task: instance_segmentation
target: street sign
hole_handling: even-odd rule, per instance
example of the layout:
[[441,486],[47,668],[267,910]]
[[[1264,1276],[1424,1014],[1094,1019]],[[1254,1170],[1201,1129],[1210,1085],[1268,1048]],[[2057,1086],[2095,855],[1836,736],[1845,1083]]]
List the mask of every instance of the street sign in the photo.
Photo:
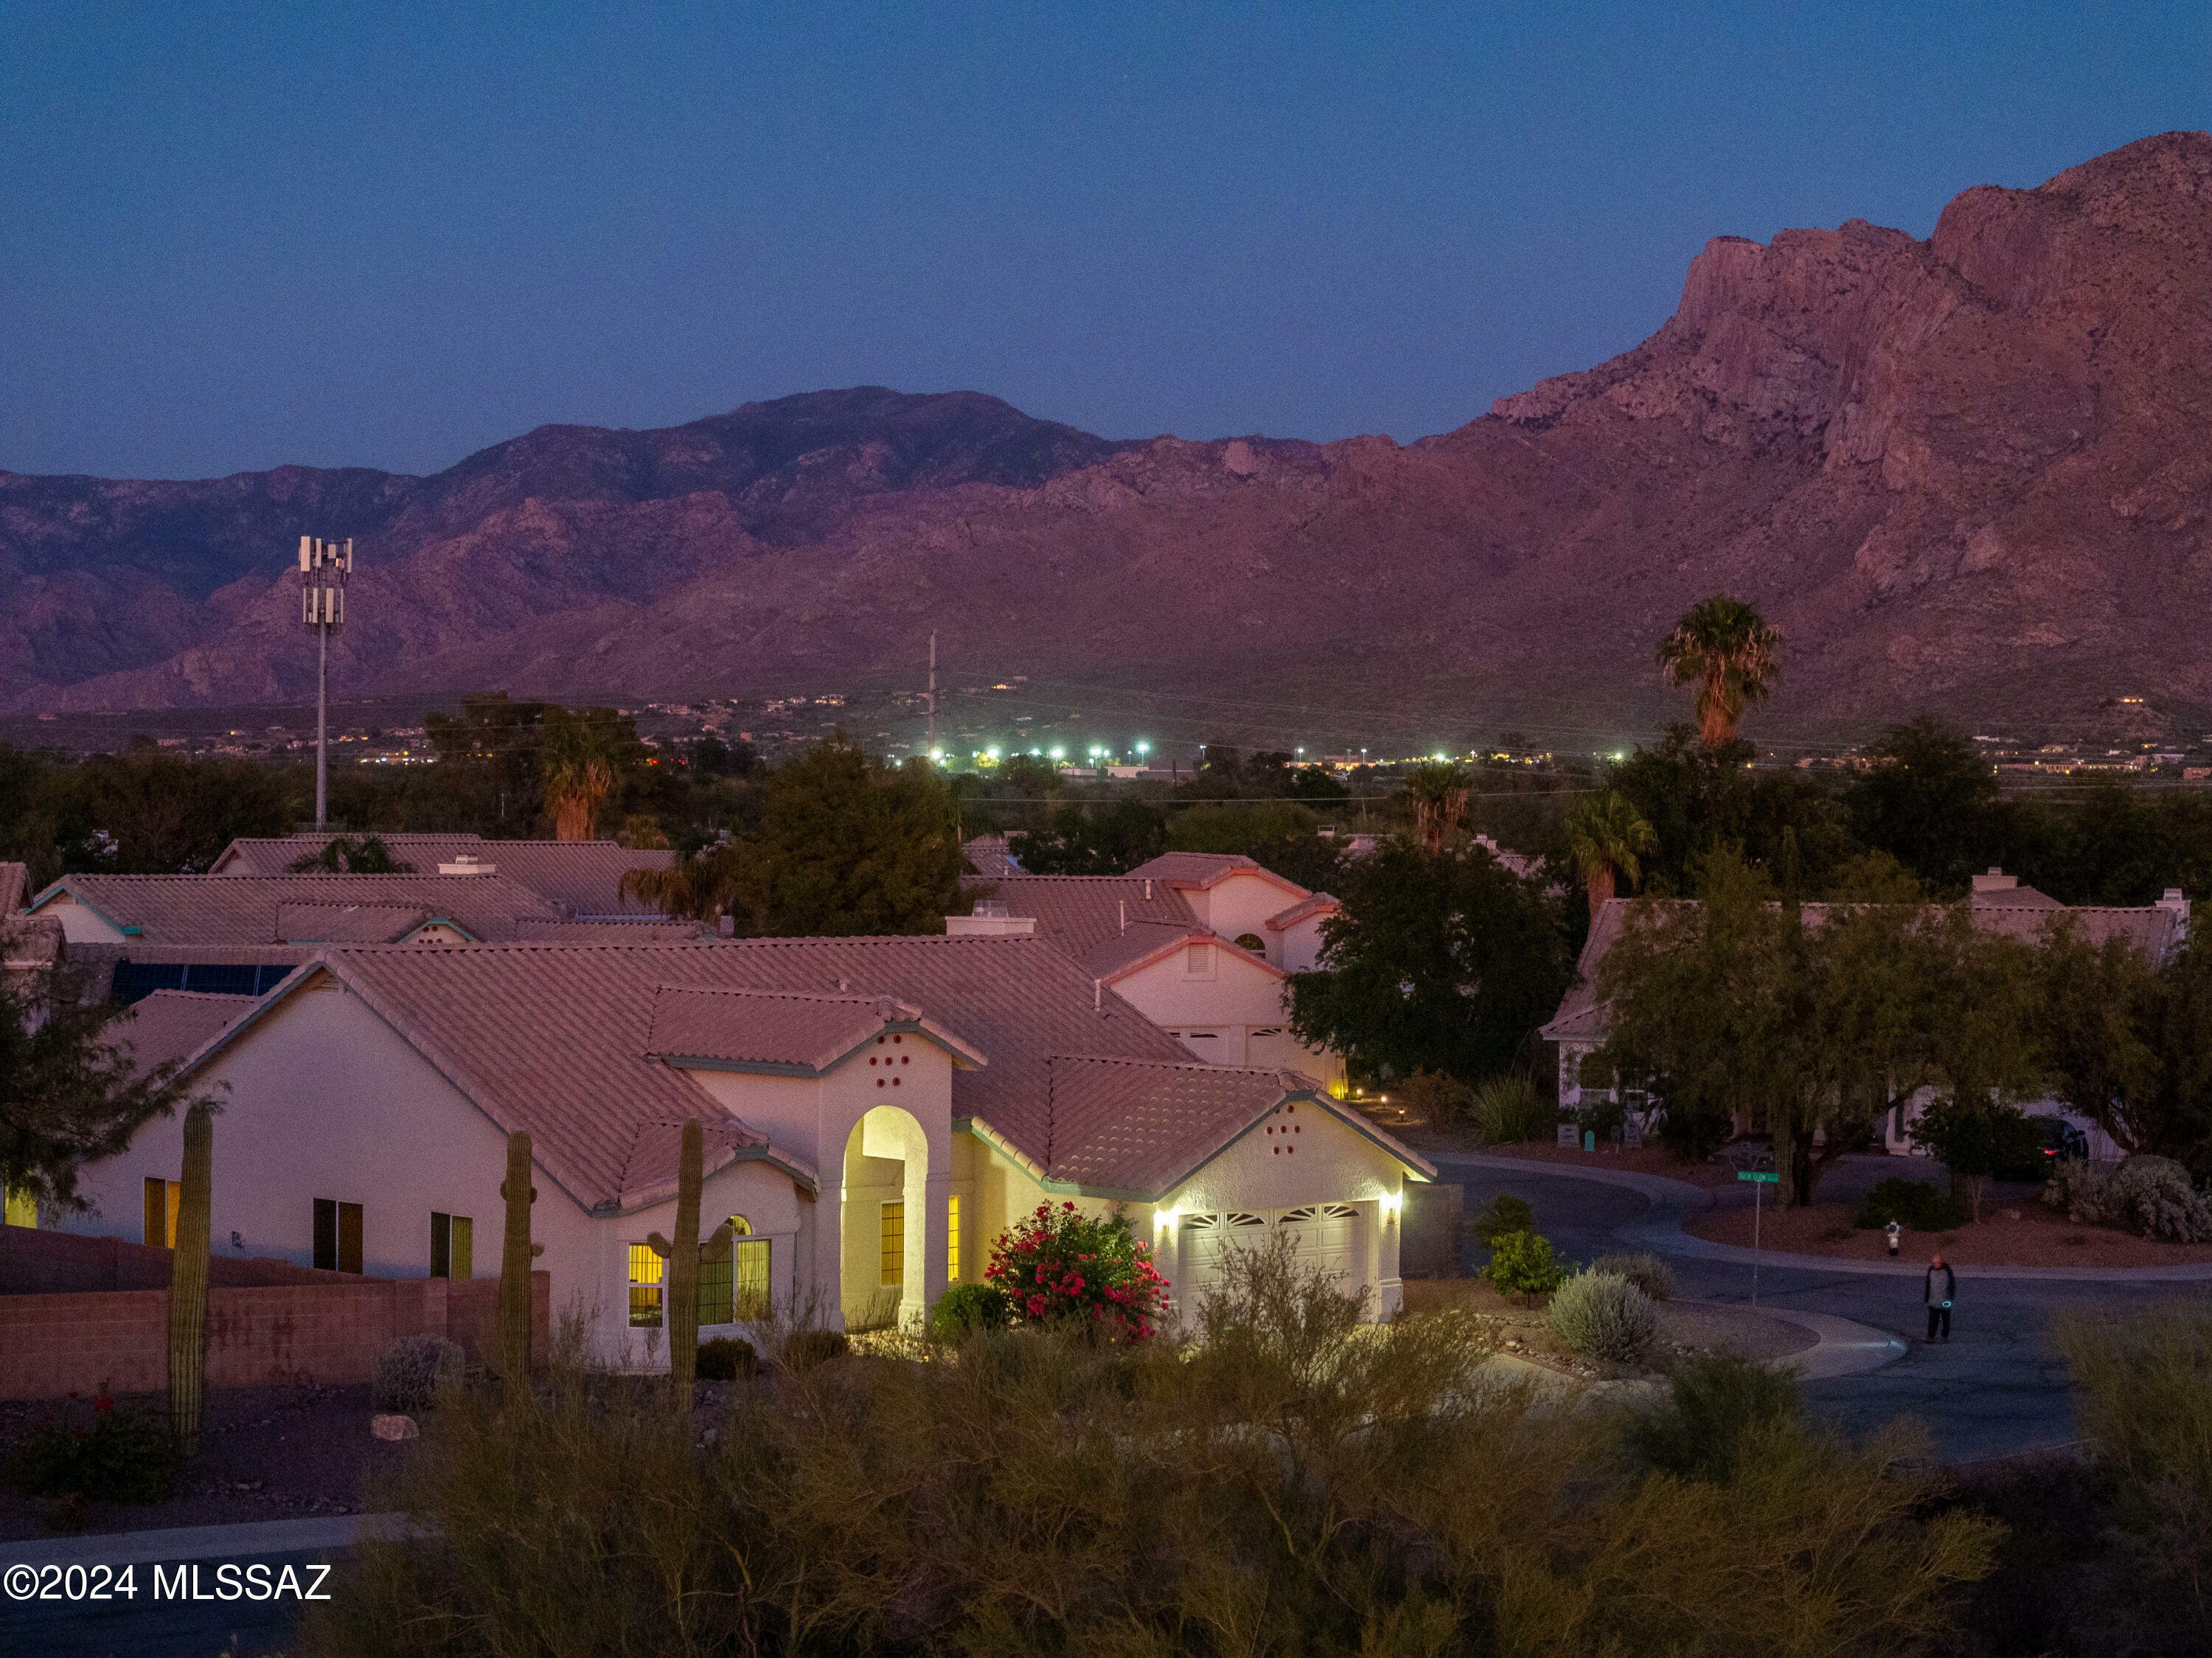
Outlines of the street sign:
[[1778,1184],[1778,1172],[1740,1171],[1737,1175],[1738,1180],[1763,1184]]

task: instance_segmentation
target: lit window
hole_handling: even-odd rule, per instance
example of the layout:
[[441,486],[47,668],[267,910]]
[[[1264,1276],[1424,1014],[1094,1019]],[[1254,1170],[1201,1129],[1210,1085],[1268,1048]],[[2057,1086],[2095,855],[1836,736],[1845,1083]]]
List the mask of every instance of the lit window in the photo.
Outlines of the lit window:
[[904,1208],[902,1201],[885,1203],[882,1205],[881,1234],[881,1284],[886,1287],[901,1286],[903,1283],[904,1234]]
[[181,1183],[149,1177],[144,1180],[143,1240],[149,1247],[174,1248],[177,1220],[181,1199]]
[[706,1326],[765,1320],[770,1315],[770,1281],[771,1240],[751,1237],[748,1217],[738,1214],[727,1217],[734,1237],[717,1246],[702,1246],[699,1323]]
[[947,1282],[957,1282],[960,1277],[960,1218],[961,1199],[957,1194],[948,1198],[947,1247]]
[[632,1327],[659,1328],[662,1324],[662,1288],[665,1263],[649,1244],[632,1243],[629,1247],[629,1324]]
[[430,1276],[466,1281],[472,1277],[472,1217],[448,1215],[434,1211],[431,1216]]
[[35,1198],[29,1192],[11,1187],[5,1193],[5,1224],[34,1229],[38,1224],[38,1209]]

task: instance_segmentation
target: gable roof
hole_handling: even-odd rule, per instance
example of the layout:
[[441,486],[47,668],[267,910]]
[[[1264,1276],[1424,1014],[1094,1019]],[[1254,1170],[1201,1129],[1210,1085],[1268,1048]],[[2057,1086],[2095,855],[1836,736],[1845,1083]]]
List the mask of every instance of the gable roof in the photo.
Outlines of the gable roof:
[[1232,942],[1202,928],[1186,928],[1172,923],[1133,922],[1126,933],[1098,944],[1084,960],[1084,965],[1105,983],[1109,984],[1162,960],[1194,944],[1208,944],[1269,977],[1279,979],[1288,977],[1279,967]]
[[[318,874],[269,875],[131,875],[88,874],[65,875],[37,897],[33,911],[64,893],[119,930],[133,929],[149,942],[165,944],[260,944],[289,942],[283,919],[288,906],[367,906],[379,911],[416,911],[450,919],[473,938],[495,942],[514,938],[521,919],[561,922],[564,913],[529,888],[499,875],[362,875]],[[356,924],[367,926],[385,919],[380,913]],[[338,921],[299,914],[301,920]]]
[[963,844],[963,850],[971,868],[983,877],[994,877],[1020,873],[1020,868],[1010,852],[1010,837],[1004,835],[974,836]]
[[646,1053],[679,1064],[694,1061],[716,1062],[738,1068],[819,1076],[888,1030],[914,1031],[951,1054],[956,1067],[974,1068],[987,1063],[979,1052],[927,1018],[919,1009],[890,997],[663,984],[655,993]]
[[[672,850],[628,849],[611,840],[573,841],[487,840],[475,833],[433,834],[394,833],[379,836],[397,861],[411,864],[415,875],[435,876],[440,863],[473,859],[576,916],[652,915],[650,907],[619,894],[621,877],[632,868],[672,868],[678,855]],[[227,876],[285,875],[300,857],[319,854],[334,835],[319,832],[282,837],[234,838],[216,861],[211,872]]]
[[[1271,1078],[1237,1094],[1256,1119],[1291,1086],[1315,1086],[1289,1072],[1237,1073],[1205,1064],[1056,948],[1034,937],[743,939],[668,945],[425,945],[328,948],[194,1054],[205,1065],[298,988],[326,972],[350,989],[502,1129],[530,1131],[539,1164],[586,1208],[628,1204],[651,1181],[633,1167],[644,1125],[732,1122],[698,1084],[662,1055],[671,1044],[753,1050],[817,1067],[842,1039],[842,1021],[889,1004],[900,1027],[938,1033],[956,1055],[951,1109],[1011,1154],[1047,1167],[1058,1156],[1056,1076],[1063,1056],[1107,1056],[1215,1075]],[[767,1157],[815,1177],[745,1125],[730,1155]],[[1130,1112],[1151,1110],[1152,1074],[1130,1070],[1120,1097]],[[1170,1137],[1158,1155],[1171,1161],[1189,1148]],[[727,1032],[712,1027],[715,1008],[736,1014]],[[988,1064],[957,1068],[960,1049]],[[1096,1101],[1088,1107],[1100,1124],[1112,1112]],[[1427,1167],[1389,1143],[1411,1168]]]
[[1018,875],[963,881],[963,889],[980,893],[988,887],[991,896],[1006,904],[1008,916],[1036,919],[1036,935],[1077,960],[1087,960],[1094,950],[1140,923],[1179,925],[1188,932],[1204,931],[1188,902],[1165,880],[1135,876],[1045,876]]
[[1129,871],[1130,877],[1161,880],[1177,887],[1210,888],[1234,876],[1249,875],[1261,878],[1301,899],[1307,895],[1306,890],[1246,856],[1176,851],[1163,854]]
[[1313,893],[1289,907],[1267,918],[1263,924],[1270,931],[1283,931],[1313,916],[1334,913],[1342,908],[1340,900],[1328,893]]
[[200,1049],[252,1009],[253,1001],[242,997],[161,990],[143,997],[111,1027],[106,1033],[117,1045],[128,1047],[141,1072],[168,1062],[181,1060]]

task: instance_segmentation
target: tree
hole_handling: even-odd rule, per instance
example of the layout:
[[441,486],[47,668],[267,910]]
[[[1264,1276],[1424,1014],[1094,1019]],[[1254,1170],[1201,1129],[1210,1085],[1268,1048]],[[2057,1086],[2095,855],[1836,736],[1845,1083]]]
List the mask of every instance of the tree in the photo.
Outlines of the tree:
[[395,860],[384,839],[375,835],[356,838],[337,835],[328,839],[319,850],[305,854],[287,866],[291,871],[378,875],[413,873],[413,865]]
[[1912,1138],[1948,1168],[1954,1197],[1967,1200],[1972,1219],[1978,1223],[1983,1191],[1989,1178],[2034,1157],[2036,1143],[2033,1129],[2015,1105],[1988,1095],[1948,1094],[1937,1097],[1923,1110],[1911,1130]]
[[1415,767],[1405,781],[1404,793],[1413,814],[1416,837],[1425,850],[1432,854],[1441,851],[1467,818],[1470,783],[1463,769],[1446,761],[1431,761]]
[[1604,903],[1614,895],[1616,876],[1633,885],[1640,876],[1640,859],[1657,848],[1657,834],[1624,795],[1612,789],[1587,800],[1569,816],[1565,824],[1570,856],[1586,890],[1590,914],[1594,919]]
[[1014,834],[1009,837],[1009,850],[1025,873],[1044,875],[1118,875],[1152,859],[1167,848],[1167,826],[1160,811],[1133,795],[1122,795],[1108,806],[1071,804],[1058,808],[1046,829]]
[[1486,853],[1470,848],[1437,852],[1394,838],[1371,856],[1346,867],[1341,911],[1322,923],[1322,966],[1291,979],[1291,1025],[1303,1041],[1336,1049],[1359,1073],[1406,1076],[1425,1069],[1474,1082],[1511,1065],[1536,1027],[1553,1011],[1572,974],[1553,905],[1534,886],[1507,872]]
[[1310,808],[1286,801],[1258,801],[1247,803],[1194,806],[1177,813],[1170,826],[1168,844],[1171,850],[1247,856],[1273,872],[1311,891],[1333,890],[1342,872],[1343,856],[1334,843],[1320,838],[1317,820]]
[[[1784,885],[1815,892],[1856,851],[1834,794],[1802,772],[1750,770],[1753,746],[1740,741],[1708,747],[1687,725],[1674,724],[1655,747],[1640,747],[1612,771],[1609,786],[1626,796],[1656,832],[1658,845],[1642,859],[1640,891],[1656,896],[1682,896],[1695,890],[1704,860],[1728,847]],[[1797,881],[1786,881],[1783,866],[1795,856]]]
[[957,814],[945,783],[927,760],[916,759],[894,767],[872,759],[839,733],[769,775],[768,809],[761,829],[735,856],[737,895],[755,931],[787,936],[923,933],[941,930],[943,917],[955,906],[965,864]]
[[1290,798],[1308,802],[1328,802],[1345,801],[1350,797],[1350,789],[1323,765],[1309,764],[1297,766],[1290,772],[1288,792]]
[[2162,966],[2155,966],[2124,937],[2094,947],[2063,917],[2054,926],[2044,952],[2045,1038],[2056,1095],[2071,1109],[2094,1120],[2126,1152],[2160,1155],[2184,1163],[2199,1180],[2212,1173],[2212,944],[2193,943]]
[[62,970],[0,974],[0,1185],[10,1194],[43,1205],[82,1212],[88,1206],[76,1192],[81,1167],[121,1153],[146,1121],[213,1097],[189,1090],[173,1062],[141,1071],[127,1046],[128,1009],[86,997],[77,977]]
[[546,810],[554,818],[556,838],[566,842],[594,838],[598,816],[617,783],[617,742],[611,727],[617,716],[612,710],[585,709],[572,716],[561,710],[549,712],[541,760]]
[[1938,891],[1964,891],[1971,875],[2003,858],[2010,837],[1994,770],[1958,732],[1930,716],[1893,726],[1864,753],[1865,765],[1845,789],[1844,805],[1852,834],[1867,846],[1889,853]]
[[1658,660],[1664,674],[1676,684],[1698,686],[1696,710],[1703,741],[1715,750],[1735,740],[1736,728],[1747,706],[1764,700],[1777,671],[1780,637],[1751,607],[1723,594],[1704,600],[1685,615],[1659,647]]

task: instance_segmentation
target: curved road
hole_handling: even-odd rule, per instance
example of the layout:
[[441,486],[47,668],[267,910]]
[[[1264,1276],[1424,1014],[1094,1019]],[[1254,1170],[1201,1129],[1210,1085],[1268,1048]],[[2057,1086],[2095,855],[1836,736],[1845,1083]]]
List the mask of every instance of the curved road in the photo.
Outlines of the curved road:
[[[2130,1308],[2206,1292],[2203,1283],[2102,1282],[2027,1277],[1982,1277],[1960,1271],[1951,1343],[1925,1345],[1921,1276],[1776,1265],[1771,1257],[1759,1271],[1758,1305],[1785,1315],[1793,1309],[1837,1315],[1894,1334],[1908,1344],[1904,1357],[1870,1373],[1805,1384],[1809,1408],[1860,1435],[1903,1414],[1926,1423],[1939,1456],[1955,1463],[2068,1445],[2076,1438],[2070,1379],[2046,1334],[2051,1314],[2072,1304]],[[1685,1235],[1643,1193],[1534,1162],[1505,1169],[1464,1157],[1431,1154],[1444,1179],[1462,1184],[1470,1216],[1507,1191],[1527,1199],[1536,1210],[1538,1228],[1568,1258],[1583,1261],[1615,1248],[1646,1248],[1666,1254],[1685,1296],[1749,1304],[1753,1289],[1749,1265],[1698,1255],[1699,1241]],[[1479,1247],[1470,1246],[1469,1269],[1482,1258]]]

